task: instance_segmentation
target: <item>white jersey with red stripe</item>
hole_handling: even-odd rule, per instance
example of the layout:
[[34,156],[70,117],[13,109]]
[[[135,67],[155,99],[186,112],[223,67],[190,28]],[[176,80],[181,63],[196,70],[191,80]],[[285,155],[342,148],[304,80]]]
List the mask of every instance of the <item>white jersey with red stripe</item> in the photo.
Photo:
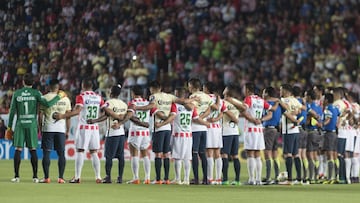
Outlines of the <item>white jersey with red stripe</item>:
[[[247,107],[247,111],[253,118],[260,119],[262,118],[264,109],[268,111],[271,107],[271,105],[263,99],[260,97],[256,95],[251,95],[246,97],[245,96],[244,103],[245,103]],[[246,125],[248,127],[262,126],[262,124],[257,125],[251,122],[247,122]]]
[[[340,118],[339,116],[340,121],[340,125],[339,129],[349,130],[349,123],[347,119],[347,115],[348,111],[352,112],[351,105],[347,100],[343,99],[339,99],[335,101],[333,105],[337,108],[339,109],[340,113]],[[345,137],[345,133],[339,132],[339,137]]]
[[352,108],[354,117],[356,118],[354,119],[359,119],[360,117],[360,105],[358,103],[354,102],[352,103],[351,104]]
[[[86,123],[88,119],[96,119],[99,117],[100,109],[105,107],[105,103],[101,96],[96,93],[92,91],[85,91],[81,93],[76,97],[76,104],[74,104],[82,107],[82,109],[78,118],[79,119],[78,124],[79,126],[86,125],[90,125]],[[96,125],[97,127],[97,124],[93,124],[91,125]]]
[[184,107],[183,105],[175,103],[173,103],[170,111],[176,114],[176,116],[173,123],[173,130],[174,134],[179,133],[190,133],[191,135],[192,129],[192,119],[194,119],[198,118],[197,110],[194,108],[193,110],[189,110]]
[[[132,111],[133,111],[135,115],[141,122],[145,122],[149,123],[150,119],[150,110],[143,111],[141,110],[137,110],[135,111],[131,109],[128,109]],[[141,132],[141,134],[144,130],[147,135],[149,131],[149,128],[141,126],[138,125],[131,121],[130,120],[129,132]],[[131,106],[131,105],[140,106],[145,106],[149,104],[149,101],[143,98],[134,98],[134,99],[130,101],[128,105]]]

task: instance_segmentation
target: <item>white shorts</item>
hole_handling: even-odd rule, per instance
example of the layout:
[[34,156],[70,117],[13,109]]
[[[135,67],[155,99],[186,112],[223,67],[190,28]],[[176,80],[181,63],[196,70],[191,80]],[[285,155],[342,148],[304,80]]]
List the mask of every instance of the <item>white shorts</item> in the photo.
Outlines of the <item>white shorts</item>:
[[345,130],[347,135],[346,140],[345,152],[346,151],[353,152],[354,150],[354,148],[355,142],[354,142],[356,134],[356,130],[354,129],[350,129],[352,130]]
[[206,148],[221,148],[223,147],[223,143],[222,136],[221,128],[208,128],[206,140]]
[[265,148],[265,144],[263,132],[263,128],[261,127],[248,127],[245,132],[244,135],[244,149],[247,150],[264,150]]
[[176,159],[187,160],[191,160],[192,158],[192,144],[193,142],[191,132],[187,133],[183,133],[183,134],[178,133],[174,133],[174,134],[172,137],[172,142],[171,146],[172,150],[172,158]]
[[148,131],[130,131],[128,137],[128,143],[132,145],[132,146],[138,150],[146,150],[150,145],[150,132]]
[[96,150],[100,149],[100,137],[99,130],[98,126],[92,126],[94,127],[93,129],[89,128],[85,129],[85,127],[81,126],[80,126],[78,130],[77,130],[75,142],[76,143],[76,147],[77,149],[81,149],[88,150],[86,149],[92,150]]

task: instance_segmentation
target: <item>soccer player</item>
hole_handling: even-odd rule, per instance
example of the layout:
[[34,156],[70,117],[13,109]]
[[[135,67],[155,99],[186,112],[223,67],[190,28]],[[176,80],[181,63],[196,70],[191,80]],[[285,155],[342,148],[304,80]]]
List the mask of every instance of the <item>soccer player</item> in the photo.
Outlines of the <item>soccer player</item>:
[[351,184],[350,177],[351,164],[351,160],[348,156],[348,153],[346,153],[347,139],[349,136],[349,132],[348,128],[350,128],[347,117],[350,115],[350,104],[343,99],[344,95],[343,89],[340,87],[338,87],[333,90],[334,100],[334,101],[333,105],[340,110],[340,114],[338,128],[338,137],[337,142],[338,146],[337,150],[339,163],[339,183],[343,183],[341,184],[347,183]]
[[[244,102],[248,108],[246,110],[250,117],[246,117],[246,129],[244,129],[244,148],[247,153],[247,159],[249,179],[248,184],[253,185],[261,185],[262,162],[260,155],[260,151],[265,149],[265,143],[264,139],[262,121],[263,123],[263,110],[271,110],[271,105],[263,99],[255,94],[255,87],[254,83],[245,83],[245,97]],[[272,115],[270,112],[267,116],[266,120],[270,119]]]
[[[54,148],[56,150],[58,158],[58,183],[65,183],[64,176],[63,178],[66,163],[65,154],[65,140],[68,138],[70,129],[70,119],[64,119],[56,121],[53,117],[53,114],[60,113],[65,113],[71,110],[71,103],[68,97],[64,97],[54,105],[48,108],[43,107],[45,106],[40,106],[39,123],[42,128],[42,142],[43,156],[42,163],[44,175],[44,178],[40,180],[40,183],[50,183],[51,181],[49,177],[50,157],[51,150]],[[45,99],[50,100],[56,96],[59,89],[59,81],[56,79],[54,79],[49,82],[50,92],[43,96]]]
[[[200,157],[202,168],[203,175],[203,179],[202,184],[208,184],[207,177],[207,161],[205,152],[207,136],[207,126],[193,122],[192,125],[193,150],[192,155],[192,166],[194,178],[191,182],[191,184],[199,184],[199,177],[198,173],[199,161],[198,157]],[[194,104],[201,119],[205,119],[209,115],[210,109],[213,104],[216,109],[216,104],[213,103],[213,101],[208,94],[204,93],[201,89],[202,88],[200,79],[196,78],[191,78],[188,82],[188,89],[191,94],[189,98],[199,98],[199,101],[194,101]]]
[[[23,76],[23,88],[16,90],[13,95],[10,108],[8,128],[6,134],[10,134],[14,133],[13,138],[13,144],[15,148],[14,161],[14,169],[15,175],[11,182],[17,183],[20,182],[19,170],[21,161],[21,153],[24,147],[24,143],[26,143],[26,147],[28,147],[30,151],[31,158],[31,162],[33,174],[33,183],[38,183],[39,182],[37,174],[38,168],[38,159],[36,151],[38,144],[38,123],[37,119],[38,109],[38,102],[44,106],[49,107],[53,105],[61,99],[65,95],[57,93],[59,94],[49,101],[44,98],[38,90],[32,89],[33,82],[33,78],[32,74],[28,73]],[[12,127],[15,114],[16,116],[16,121],[15,132],[12,131]]]
[[303,92],[299,86],[294,86],[293,88],[293,92],[294,96],[302,105],[300,112],[301,113],[297,115],[297,119],[301,119],[302,120],[298,123],[299,131],[300,131],[299,138],[299,155],[302,162],[303,176],[302,184],[309,184],[310,182],[307,177],[307,173],[309,168],[309,164],[307,156],[307,149],[306,151],[308,140],[308,134],[306,130],[304,129],[306,128],[307,112],[306,99],[303,99],[302,95]]
[[131,158],[131,166],[133,175],[133,179],[127,183],[132,184],[140,184],[139,173],[139,150],[141,156],[143,159],[143,164],[145,175],[144,184],[150,184],[150,180],[151,164],[150,159],[147,153],[147,150],[150,145],[150,138],[149,123],[151,115],[150,110],[134,110],[131,106],[146,106],[150,102],[142,97],[143,93],[142,86],[136,85],[131,88],[132,100],[128,103],[130,114],[130,123],[128,141]]
[[[240,101],[235,98],[238,88],[234,84],[230,84],[226,86],[223,92],[224,98],[224,104],[228,110],[224,112],[222,123],[223,132],[222,134],[223,144],[223,148],[221,149],[221,153],[223,165],[222,172],[223,176],[222,183],[224,185],[241,185],[240,178],[240,171],[241,167],[238,155],[239,143],[239,132],[238,125],[240,113],[239,109],[228,101],[231,100],[242,105],[244,104]],[[229,183],[228,177],[229,157],[233,160],[234,169],[235,173],[235,179],[233,182]]]
[[279,102],[282,110],[282,124],[283,146],[283,153],[285,158],[286,170],[288,174],[288,180],[278,184],[293,184],[292,179],[292,170],[293,161],[294,159],[297,176],[295,183],[299,183],[301,180],[301,162],[298,151],[298,146],[299,133],[300,133],[298,125],[298,121],[296,117],[300,112],[302,106],[300,102],[294,97],[292,91],[292,87],[288,84],[284,84],[280,86],[280,96],[281,98]]
[[122,182],[123,172],[125,163],[124,156],[124,150],[125,136],[124,123],[128,120],[123,118],[127,112],[128,107],[126,103],[119,99],[118,98],[121,92],[121,85],[116,85],[111,87],[110,94],[110,99],[106,101],[103,110],[107,113],[97,119],[91,119],[87,120],[87,124],[92,124],[106,120],[108,128],[105,137],[105,166],[106,176],[102,179],[102,183],[112,183],[111,175],[111,171],[113,163],[113,159],[116,158],[118,159],[118,172],[117,183],[121,184]]
[[307,120],[306,125],[306,129],[308,134],[307,145],[306,149],[308,154],[309,160],[309,177],[311,183],[316,183],[318,180],[317,174],[318,175],[319,162],[318,157],[318,151],[320,150],[321,138],[322,136],[319,128],[321,128],[321,120],[323,116],[323,111],[321,107],[315,102],[316,96],[314,90],[311,89],[306,92]]
[[[210,108],[210,112],[207,121],[210,122],[207,133],[206,149],[207,165],[207,179],[210,184],[215,184],[217,185],[222,184],[221,173],[222,175],[222,160],[221,156],[220,151],[223,146],[222,137],[222,127],[220,121],[223,117],[223,113],[227,111],[226,107],[223,101],[220,97],[216,92],[216,88],[214,83],[206,82],[203,87],[204,93],[209,94],[210,97],[216,105],[216,108]],[[213,179],[214,161],[215,163],[215,180]]]
[[338,118],[340,115],[339,109],[333,106],[334,98],[333,94],[327,93],[324,96],[324,107],[325,105],[324,113],[323,130],[325,131],[324,138],[324,143],[323,150],[325,151],[328,161],[328,172],[327,181],[324,182],[324,184],[332,184],[336,182],[336,177],[332,175],[337,173],[336,172],[336,168],[338,168],[337,155],[337,141],[336,128],[338,120]]
[[[281,115],[281,109],[278,105],[278,98],[276,98],[276,93],[274,87],[268,87],[263,90],[262,97],[272,106],[273,110],[271,119],[263,122],[264,129],[265,151],[264,156],[265,154],[266,176],[262,182],[265,184],[271,184],[276,183],[270,179],[272,165],[274,166],[275,178],[275,182],[279,174],[280,162],[278,155],[278,145],[279,131],[278,131],[280,123]],[[265,111],[265,115],[269,113],[269,111]]]
[[85,156],[85,150],[89,149],[92,161],[92,164],[95,174],[96,183],[103,183],[100,174],[100,160],[97,152],[100,147],[100,141],[99,128],[98,124],[88,124],[87,120],[91,119],[95,119],[99,118],[100,110],[105,107],[105,103],[101,96],[96,93],[92,90],[93,85],[91,78],[87,78],[82,80],[82,91],[76,98],[76,103],[74,109],[70,112],[63,114],[56,114],[54,117],[59,120],[60,119],[70,118],[74,116],[79,116],[78,127],[77,127],[75,144],[76,144],[75,171],[75,176],[68,182],[73,183],[80,183],[81,173],[84,162]]

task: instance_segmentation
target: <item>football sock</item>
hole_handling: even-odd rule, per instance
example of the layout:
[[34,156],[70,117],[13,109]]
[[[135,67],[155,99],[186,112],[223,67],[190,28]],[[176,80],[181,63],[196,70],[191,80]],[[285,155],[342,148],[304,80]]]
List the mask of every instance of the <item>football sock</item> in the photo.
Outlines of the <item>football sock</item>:
[[59,150],[57,151],[58,159],[58,168],[59,178],[63,178],[64,173],[66,164],[66,160],[65,155],[63,150]]
[[279,158],[275,158],[273,163],[274,163],[275,178],[275,179],[279,176],[280,170],[280,162]]
[[149,158],[150,157],[147,156],[143,157],[143,164],[145,175],[145,180],[150,180],[151,167],[151,163]]
[[211,181],[213,180],[213,175],[214,161],[213,157],[208,157],[207,160],[207,179]]
[[310,159],[309,162],[309,177],[312,181],[313,180],[317,177],[314,177],[314,167],[315,169],[314,163],[312,159]]
[[221,157],[220,157],[216,159],[215,160],[215,176],[216,180],[221,180],[222,170],[223,163]]
[[346,176],[345,171],[345,164],[344,157],[342,156],[338,156],[339,162],[339,180],[345,180]]
[[262,164],[261,157],[257,157],[256,159],[255,157],[256,165],[256,181],[261,181],[262,169]]
[[134,180],[139,179],[139,157],[135,156],[134,155],[131,159],[131,166],[133,174],[133,178]]
[[291,157],[286,157],[285,161],[286,167],[287,173],[288,171],[288,180],[291,181],[292,181],[292,166],[293,158]]
[[[100,179],[101,178],[100,173],[100,160],[98,156],[97,152],[93,153],[91,153],[92,163],[93,168],[95,173],[95,177],[98,179]],[[111,175],[111,173],[107,174],[110,175]]]
[[301,175],[302,167],[301,163],[301,159],[299,157],[295,157],[294,160],[296,172],[296,178],[299,182],[300,181],[302,176]]
[[82,169],[84,162],[85,156],[85,152],[78,152],[76,153],[75,164],[75,179],[79,179],[81,175]]
[[37,178],[38,176],[37,177],[38,167],[38,157],[36,151],[37,150],[30,150],[31,158],[31,162],[33,173],[33,178]]
[[44,175],[45,180],[47,178],[49,178],[49,174],[50,160],[50,151],[46,150],[43,150],[43,155],[42,164]]
[[345,170],[346,174],[346,178],[347,180],[350,179],[351,167],[351,158],[345,158],[345,164],[346,172]]
[[174,164],[175,170],[175,180],[177,181],[181,180],[181,170],[182,160],[178,159],[176,159]]
[[189,182],[190,174],[191,165],[191,161],[189,160],[184,160],[184,181]]
[[[106,157],[105,155],[105,170],[106,176],[110,176],[109,177],[111,176],[111,172],[113,163],[113,161],[112,157]],[[94,167],[94,162],[92,162],[93,164]]]
[[235,173],[235,181],[240,181],[240,173],[241,167],[240,162],[238,158],[234,158],[233,160],[233,164]]
[[334,161],[332,160],[328,160],[328,180],[332,180],[334,178],[332,177],[334,166]]
[[248,157],[247,160],[247,165],[249,178],[249,182],[254,182],[255,179],[254,178],[255,165],[255,158],[252,157]]
[[315,179],[317,179],[319,174],[319,168],[320,164],[319,160],[316,160],[314,161],[315,165],[314,163],[315,168],[314,169]]
[[21,161],[21,151],[19,150],[15,150],[14,159],[14,167],[15,177],[20,177],[19,174],[19,169]]
[[266,180],[269,180],[270,179],[271,169],[271,165],[272,159],[267,159],[265,160],[266,170]]
[[352,173],[351,171],[352,177],[359,177],[359,166],[360,168],[359,164],[359,160],[358,157],[353,157],[352,160]]
[[199,160],[198,153],[193,153],[192,156],[192,167],[193,171],[194,179],[199,180],[198,173]]
[[319,155],[318,158],[320,164],[319,165],[319,175],[322,174],[326,173],[325,172],[325,170],[323,162],[325,158],[324,155]]
[[159,181],[161,178],[161,171],[162,159],[160,158],[155,158],[155,167],[156,177],[156,181]]
[[170,159],[168,158],[164,158],[164,180],[169,180],[170,163]]
[[206,182],[207,178],[207,159],[205,153],[201,153],[203,152],[199,153],[200,158],[201,160],[202,166],[203,176],[203,180],[205,180]]
[[334,161],[335,176],[335,179],[338,178],[339,174],[339,160],[337,157]]
[[227,158],[222,158],[223,165],[222,169],[223,177],[223,181],[228,181],[228,173],[229,159]]
[[303,167],[303,171],[304,175],[303,173],[303,178],[306,179],[307,177],[307,172],[309,167],[309,163],[307,159],[308,158],[304,158],[303,160],[302,158]]

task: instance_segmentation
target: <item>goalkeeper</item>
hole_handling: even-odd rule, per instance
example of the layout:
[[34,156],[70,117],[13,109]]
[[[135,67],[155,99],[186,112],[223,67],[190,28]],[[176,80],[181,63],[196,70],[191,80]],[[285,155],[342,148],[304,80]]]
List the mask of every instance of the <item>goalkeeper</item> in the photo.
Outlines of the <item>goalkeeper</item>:
[[[20,181],[19,171],[21,159],[20,155],[24,147],[24,143],[26,143],[26,147],[28,147],[30,152],[31,158],[31,162],[33,173],[33,182],[38,183],[39,181],[37,176],[38,166],[38,159],[36,151],[38,144],[37,133],[38,135],[38,123],[37,119],[38,109],[38,102],[44,106],[49,107],[53,105],[63,97],[66,95],[63,93],[59,94],[51,100],[47,101],[38,90],[32,89],[33,81],[33,75],[28,73],[23,76],[23,88],[16,90],[13,95],[10,108],[8,128],[6,132],[6,139],[13,140],[13,144],[15,148],[14,159],[14,168],[15,176],[11,181],[16,183]],[[16,115],[16,126],[13,132],[12,127],[15,115]]]

